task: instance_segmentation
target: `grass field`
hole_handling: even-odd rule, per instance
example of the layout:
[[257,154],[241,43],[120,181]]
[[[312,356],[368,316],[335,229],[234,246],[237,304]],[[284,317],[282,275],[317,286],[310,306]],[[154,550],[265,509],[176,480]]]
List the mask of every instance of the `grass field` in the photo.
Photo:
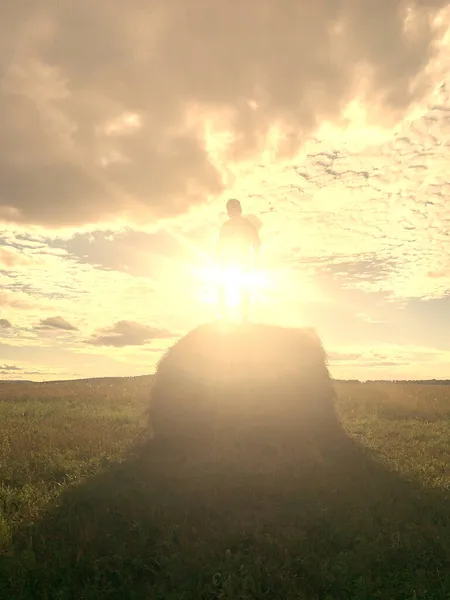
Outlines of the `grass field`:
[[115,599],[182,600],[312,599],[450,600],[450,386],[336,383],[338,411],[348,437],[343,444],[325,446],[304,439],[295,452],[280,445],[276,452],[243,455],[230,445],[203,456],[160,455],[145,441],[150,379],[140,378],[40,384],[2,383],[0,391],[0,599],[86,600]]

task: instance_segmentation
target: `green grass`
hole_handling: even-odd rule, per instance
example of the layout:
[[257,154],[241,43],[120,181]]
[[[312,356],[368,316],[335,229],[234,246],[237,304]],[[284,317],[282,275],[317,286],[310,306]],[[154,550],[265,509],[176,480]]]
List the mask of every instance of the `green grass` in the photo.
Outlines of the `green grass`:
[[217,446],[212,454],[167,455],[147,444],[145,432],[150,380],[134,379],[38,384],[0,384],[0,599],[91,600],[107,599],[192,600],[308,599],[349,600],[449,600],[450,591],[450,387],[403,384],[336,384],[338,411],[348,437],[330,442],[300,441],[296,449],[281,445],[270,453],[262,446],[257,452],[234,447],[231,431],[229,444]]

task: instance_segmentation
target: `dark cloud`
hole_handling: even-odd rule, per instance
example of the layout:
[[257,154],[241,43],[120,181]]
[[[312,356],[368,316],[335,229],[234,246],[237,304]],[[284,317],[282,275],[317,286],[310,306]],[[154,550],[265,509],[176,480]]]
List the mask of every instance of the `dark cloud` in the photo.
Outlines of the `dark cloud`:
[[5,365],[0,365],[0,372],[3,373],[10,373],[22,371],[22,368],[19,367],[15,365],[9,365],[3,364]]
[[430,25],[430,17],[447,4],[447,0],[410,1],[419,14],[409,32],[404,28],[405,3],[398,0],[327,0],[317,3],[306,0],[197,0],[187,3],[181,0],[142,3],[135,0],[106,1],[39,0],[32,2],[11,2],[3,9],[0,27],[0,188],[0,219],[24,223],[76,225],[126,214],[140,221],[157,216],[177,214],[219,192],[227,184],[211,160],[203,138],[203,116],[208,112],[222,117],[234,136],[226,158],[236,160],[258,154],[273,123],[284,123],[288,136],[279,153],[289,155],[323,120],[340,122],[346,102],[358,95],[368,108],[370,120],[389,124],[401,118],[411,103],[423,97],[428,85],[412,86],[414,78],[423,72],[435,49],[435,34]]
[[77,328],[71,324],[63,318],[59,316],[54,316],[56,317],[51,317],[41,320],[39,325],[34,328],[39,329],[55,329],[69,331],[77,331]]
[[8,328],[12,328],[12,325],[10,321],[4,318],[0,319],[0,329],[2,328],[6,329]]
[[143,345],[153,340],[158,339],[172,338],[174,334],[166,330],[151,327],[132,321],[119,321],[111,327],[101,330],[98,335],[93,337],[88,343],[97,346],[112,346],[116,347],[135,346]]

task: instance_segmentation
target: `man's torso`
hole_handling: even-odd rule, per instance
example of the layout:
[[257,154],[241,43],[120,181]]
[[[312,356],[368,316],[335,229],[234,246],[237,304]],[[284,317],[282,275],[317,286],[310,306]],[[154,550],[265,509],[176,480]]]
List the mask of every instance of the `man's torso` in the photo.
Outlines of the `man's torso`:
[[252,224],[247,218],[240,217],[230,219],[223,224],[220,231],[220,244],[219,261],[223,264],[236,264],[244,266],[249,266],[252,260],[256,233]]

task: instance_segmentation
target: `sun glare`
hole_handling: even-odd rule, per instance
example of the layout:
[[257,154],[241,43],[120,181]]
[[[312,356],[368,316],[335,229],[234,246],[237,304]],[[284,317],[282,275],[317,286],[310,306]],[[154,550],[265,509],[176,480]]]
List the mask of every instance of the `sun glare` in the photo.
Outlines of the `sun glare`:
[[227,305],[234,308],[239,306],[242,292],[246,289],[255,300],[267,285],[268,279],[267,274],[262,271],[254,269],[247,271],[237,266],[227,267],[218,267],[216,266],[204,269],[202,274],[203,284],[203,291],[202,295],[203,301],[209,304],[215,304],[217,301],[217,290],[222,287],[225,290]]

